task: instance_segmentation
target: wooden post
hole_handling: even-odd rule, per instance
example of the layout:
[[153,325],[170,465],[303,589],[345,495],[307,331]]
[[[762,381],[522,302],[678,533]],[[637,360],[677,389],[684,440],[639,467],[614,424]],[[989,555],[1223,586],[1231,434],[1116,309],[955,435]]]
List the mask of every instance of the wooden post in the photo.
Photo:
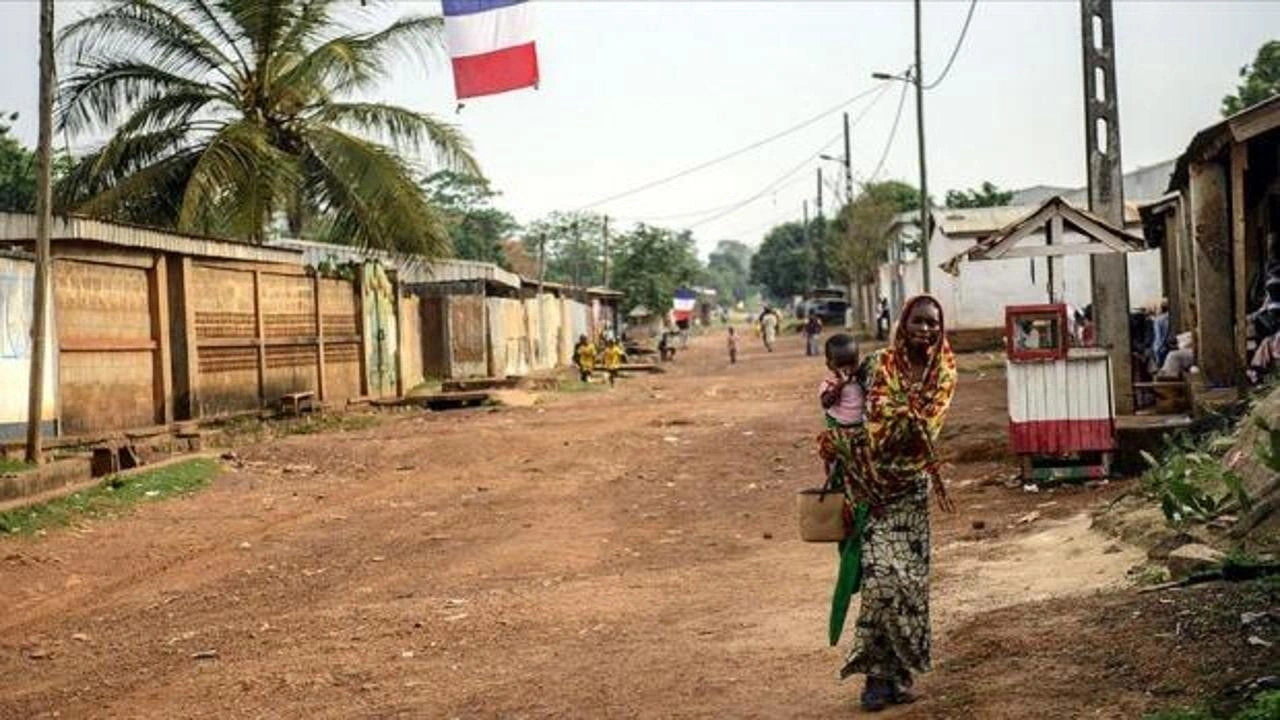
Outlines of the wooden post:
[[261,407],[265,407],[267,402],[266,393],[266,353],[264,315],[262,294],[261,271],[254,269],[252,273],[253,285],[253,294],[255,313],[255,335],[258,361],[257,365],[258,393]]
[[358,355],[360,380],[359,385],[361,397],[368,397],[370,393],[368,378],[368,357],[369,345],[365,331],[365,304],[364,300],[365,288],[365,269],[362,265],[357,271],[356,277],[352,284],[352,289],[354,294],[356,314],[356,327],[359,351]]
[[1245,172],[1247,168],[1247,144],[1233,142],[1230,155],[1231,229],[1231,243],[1233,302],[1234,344],[1236,362],[1234,382],[1243,389],[1248,387],[1248,378],[1243,371],[1247,358],[1247,284]]
[[172,356],[170,315],[166,258],[163,254],[157,254],[155,264],[150,276],[149,300],[152,323],[152,336],[156,343],[156,349],[153,356],[153,380],[154,402],[157,422],[164,424],[172,423],[174,419]]
[[1228,319],[1234,317],[1230,254],[1230,223],[1227,208],[1227,174],[1221,163],[1211,161],[1190,164],[1190,213],[1193,231],[1196,277],[1195,282],[1197,303],[1195,347],[1196,359],[1207,381],[1216,386],[1234,385],[1238,364],[1235,353],[1235,340],[1232,324]]
[[37,151],[35,268],[34,273],[32,327],[33,340],[30,361],[26,460],[31,463],[43,462],[42,443],[42,424],[44,401],[45,352],[48,345],[47,328],[47,306],[50,301],[51,162],[52,111],[54,86],[53,38],[54,16],[53,0],[41,0],[39,22],[39,117]]
[[317,392],[320,402],[327,401],[325,349],[322,294],[322,285],[319,271],[312,274],[313,284],[316,341],[317,353]]
[[[1056,284],[1059,276],[1065,279],[1065,275],[1058,271],[1061,269],[1062,258],[1051,254],[1046,258],[1049,292],[1049,303],[1055,303],[1065,301],[1065,285],[1062,294],[1058,293]],[[1055,214],[1046,228],[1047,235],[1046,244],[1051,246],[1062,241],[1065,236],[1065,231],[1063,217],[1059,214]]]
[[185,371],[186,391],[188,399],[188,419],[197,419],[201,413],[200,397],[199,342],[192,291],[195,280],[194,271],[195,267],[191,257],[182,257],[179,262],[180,276],[181,310],[183,317],[185,348]]

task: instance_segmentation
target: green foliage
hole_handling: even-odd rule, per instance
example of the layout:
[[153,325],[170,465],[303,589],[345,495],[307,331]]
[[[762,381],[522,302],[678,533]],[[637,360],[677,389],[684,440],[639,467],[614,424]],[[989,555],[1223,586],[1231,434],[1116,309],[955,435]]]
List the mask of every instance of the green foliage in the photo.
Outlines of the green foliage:
[[13,473],[25,471],[33,469],[36,466],[21,460],[15,460],[3,457],[0,457],[0,474]]
[[1159,460],[1144,451],[1142,455],[1150,467],[1143,476],[1143,485],[1158,501],[1169,523],[1180,524],[1189,520],[1205,521],[1214,518],[1233,502],[1246,509],[1252,504],[1244,489],[1242,478],[1222,463],[1222,454],[1233,444],[1229,436],[1216,435],[1197,442],[1180,433],[1167,442],[1163,457]]
[[863,186],[862,194],[869,194],[880,200],[889,202],[897,213],[920,210],[920,193],[919,189],[905,182],[897,180],[887,180],[882,182],[871,183]]
[[108,518],[118,516],[137,504],[188,494],[209,484],[219,471],[219,465],[214,459],[196,458],[130,476],[111,476],[95,487],[44,503],[0,513],[0,531],[12,534],[31,534],[53,527],[66,526],[83,518]]
[[984,181],[979,188],[967,190],[949,190],[946,194],[946,208],[971,208],[996,207],[1008,205],[1013,197],[1013,191],[1003,191],[989,181]]
[[430,166],[477,174],[468,143],[456,128],[428,114],[361,98],[387,77],[394,59],[406,57],[426,66],[443,48],[443,20],[439,17],[407,16],[374,33],[349,31],[361,10],[341,0],[177,0],[108,0],[60,31],[58,46],[65,72],[57,99],[59,128],[78,136],[109,136],[105,144],[82,157],[57,187],[62,205],[90,215],[196,233],[265,240],[270,225],[283,221],[292,234],[308,233],[331,242],[438,257],[449,251],[449,234],[442,214],[430,204],[406,157],[422,157]]
[[707,269],[708,283],[717,290],[718,296],[722,304],[728,305],[738,302],[745,302],[751,293],[750,269],[753,252],[750,247],[740,242],[732,240],[722,240],[708,257]]
[[1273,720],[1280,717],[1280,690],[1271,690],[1260,693],[1246,706],[1231,716],[1216,716],[1208,710],[1201,707],[1192,707],[1171,708],[1144,715],[1144,720],[1217,720],[1221,717],[1225,720]]
[[814,242],[810,242],[804,226],[797,222],[788,222],[773,228],[766,236],[750,262],[750,281],[764,287],[768,295],[779,300],[788,300],[793,296],[803,294],[814,285],[818,258]]
[[611,286],[625,293],[625,303],[627,311],[641,304],[660,314],[671,308],[675,290],[679,287],[695,284],[702,274],[692,234],[686,230],[678,233],[668,229],[639,224],[629,232],[617,238],[613,255],[614,268],[611,274]]
[[492,200],[499,195],[484,178],[445,170],[429,175],[424,181],[431,201],[443,212],[446,226],[452,245],[454,257],[497,264],[511,270],[503,244],[519,227],[513,216],[492,206]]
[[[526,252],[536,263],[540,250],[540,243],[545,242],[546,280],[582,287],[599,285],[603,278],[605,216],[590,212],[562,212],[556,211],[530,225],[526,232],[524,241]],[[610,257],[616,255],[616,247],[610,247]]]
[[1272,40],[1263,44],[1259,49],[1253,63],[1242,67],[1239,72],[1239,76],[1242,80],[1234,94],[1229,94],[1222,99],[1221,112],[1224,117],[1232,115],[1246,108],[1280,94],[1280,40]]
[[[34,212],[36,199],[36,153],[26,148],[12,136],[10,123],[18,118],[18,113],[10,113],[0,121],[0,212]],[[55,153],[52,162],[51,173],[55,182],[67,174],[72,164],[68,156],[62,153]]]
[[867,185],[853,201],[845,206],[834,223],[826,247],[826,256],[835,276],[844,284],[875,282],[879,266],[886,258],[889,240],[888,229],[896,215],[902,211],[902,183],[891,181],[886,183]]
[[1254,415],[1254,422],[1263,435],[1258,440],[1254,450],[1256,458],[1267,468],[1274,472],[1280,473],[1280,428],[1272,428],[1264,417]]

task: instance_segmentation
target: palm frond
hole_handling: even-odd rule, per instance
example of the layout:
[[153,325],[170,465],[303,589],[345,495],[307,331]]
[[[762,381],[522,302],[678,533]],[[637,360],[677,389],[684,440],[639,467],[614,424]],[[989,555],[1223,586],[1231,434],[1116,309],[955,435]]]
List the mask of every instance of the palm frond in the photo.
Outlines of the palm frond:
[[244,42],[244,38],[233,34],[229,28],[231,21],[217,8],[208,0],[175,0],[181,2],[191,16],[193,24],[208,34],[214,35],[219,39],[235,54],[237,61],[237,75],[242,78],[248,78],[253,72],[239,45]]
[[333,38],[317,47],[291,67],[283,68],[274,83],[278,86],[307,90],[309,101],[324,100],[367,87],[373,83],[384,79],[388,69],[387,59],[396,52],[427,65],[443,49],[443,19],[435,16],[414,16],[399,20],[381,31],[367,34],[349,34]]
[[186,148],[122,177],[114,184],[88,197],[78,197],[72,193],[72,189],[83,185],[76,185],[81,168],[96,164],[96,158],[85,158],[88,162],[76,167],[57,189],[58,206],[84,214],[125,222],[165,228],[176,227],[183,189],[200,155],[200,148]]
[[85,61],[60,87],[57,118],[58,126],[77,133],[93,129],[105,129],[115,122],[122,108],[168,94],[198,91],[208,84],[187,78],[142,62],[103,60]]
[[176,13],[147,0],[115,0],[114,4],[102,12],[87,16],[65,27],[59,34],[58,49],[77,63],[86,58],[145,59],[151,64],[176,74],[191,74],[197,76],[216,74],[229,83],[235,84],[234,66],[229,58],[196,28]]
[[303,170],[306,181],[305,191],[313,206],[331,221],[332,241],[363,247],[424,256],[433,259],[446,256],[450,246],[446,227],[441,216],[427,201],[408,167],[384,147],[325,125],[310,125],[303,131],[307,147],[303,159]]
[[183,196],[177,225],[180,230],[196,232],[224,231],[237,236],[259,239],[273,209],[282,205],[299,180],[294,160],[272,144],[269,134],[262,126],[246,120],[226,124],[209,141],[192,171]]
[[353,102],[349,103],[329,103],[316,110],[312,118],[316,121],[358,131],[371,138],[417,152],[428,150],[436,166],[469,175],[480,175],[478,165],[470,153],[470,144],[456,126],[438,120],[431,115],[384,103]]

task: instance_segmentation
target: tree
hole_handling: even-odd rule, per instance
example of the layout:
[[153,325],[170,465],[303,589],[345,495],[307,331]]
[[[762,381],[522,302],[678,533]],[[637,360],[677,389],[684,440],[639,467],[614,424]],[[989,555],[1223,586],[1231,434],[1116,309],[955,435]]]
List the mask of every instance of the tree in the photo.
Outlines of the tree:
[[967,190],[949,190],[946,194],[946,207],[959,209],[968,208],[997,207],[1007,205],[1013,200],[1013,191],[1003,191],[989,181],[984,181],[980,188]]
[[0,211],[9,212],[33,212],[36,189],[35,155],[10,135],[11,127],[8,123],[15,121],[18,116],[16,112],[7,116],[7,122],[0,123]]
[[689,231],[675,232],[668,229],[639,224],[617,239],[611,285],[625,293],[627,310],[643,305],[658,313],[666,312],[672,305],[675,290],[680,287],[696,284],[702,273],[692,235]]
[[805,293],[811,286],[816,264],[816,256],[806,238],[805,228],[800,222],[789,222],[774,227],[766,236],[750,262],[750,277],[753,282],[763,286],[769,295],[778,300],[784,300]]
[[546,279],[578,286],[591,286],[600,284],[603,278],[604,238],[604,215],[587,212],[562,212],[556,211],[530,225],[525,234],[525,247],[529,255],[537,261],[540,243],[545,241],[546,263]]
[[1253,63],[1242,67],[1239,72],[1239,77],[1244,78],[1235,93],[1225,96],[1222,101],[1221,112],[1224,117],[1235,114],[1246,108],[1280,94],[1280,40],[1273,40],[1265,43],[1260,47]]
[[745,301],[750,293],[750,265],[753,252],[749,246],[735,240],[722,240],[708,257],[707,270],[709,284],[713,286],[724,303],[731,303]]
[[[11,113],[6,116],[0,115],[0,147],[0,212],[33,213],[35,206],[36,184],[36,160],[34,151],[27,148],[11,135],[11,122],[17,120],[19,113]],[[55,181],[66,174],[70,166],[70,161],[67,155],[59,153],[54,156],[51,170]]]
[[443,212],[445,224],[451,241],[454,258],[495,263],[510,270],[503,243],[520,227],[509,213],[492,207],[491,200],[500,194],[492,190],[487,180],[481,177],[448,171],[440,171],[427,177],[425,181],[429,198]]
[[60,88],[58,124],[75,135],[109,133],[105,144],[81,158],[59,186],[59,196],[74,210],[105,218],[176,228],[182,231],[263,240],[274,217],[282,216],[293,234],[310,230],[334,242],[438,257],[448,253],[448,233],[440,212],[428,201],[403,155],[424,153],[432,166],[478,174],[466,140],[457,129],[430,116],[383,102],[348,99],[368,94],[387,74],[396,55],[427,61],[442,48],[443,19],[431,16],[407,16],[376,32],[349,32],[350,14],[339,16],[343,0],[109,0],[90,14],[62,29],[58,45],[69,71]]
[[918,211],[920,207],[920,201],[919,190],[913,186],[905,182],[897,180],[889,180],[865,185],[862,190],[863,193],[872,192],[878,197],[890,200],[896,212]]
[[849,289],[850,302],[858,302],[865,308],[870,301],[869,297],[858,298],[855,290],[860,286],[870,288],[878,281],[879,267],[886,257],[888,248],[887,230],[897,214],[902,211],[898,192],[895,188],[872,184],[864,187],[862,192],[843,208],[834,223],[826,246],[828,262],[835,277]]

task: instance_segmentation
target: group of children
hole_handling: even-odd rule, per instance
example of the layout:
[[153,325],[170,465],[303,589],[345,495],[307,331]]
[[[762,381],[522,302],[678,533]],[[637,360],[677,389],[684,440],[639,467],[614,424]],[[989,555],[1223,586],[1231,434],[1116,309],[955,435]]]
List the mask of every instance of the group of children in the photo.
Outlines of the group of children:
[[625,352],[620,341],[617,337],[605,335],[602,339],[602,349],[597,350],[596,345],[589,339],[587,335],[583,334],[579,338],[574,350],[573,359],[579,370],[581,381],[587,383],[594,372],[597,364],[601,365],[608,375],[610,385],[614,387],[619,372],[625,359]]

